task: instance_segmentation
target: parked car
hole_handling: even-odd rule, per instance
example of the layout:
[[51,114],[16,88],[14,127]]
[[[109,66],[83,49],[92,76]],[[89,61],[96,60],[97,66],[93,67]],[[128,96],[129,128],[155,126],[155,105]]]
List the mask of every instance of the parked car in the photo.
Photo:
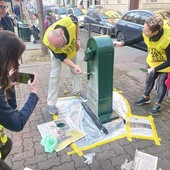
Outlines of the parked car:
[[107,35],[114,36],[115,34],[115,25],[116,23],[120,18],[121,17],[119,13],[118,12],[111,9],[103,9],[101,10],[94,10],[88,11],[84,18],[84,28],[88,30],[89,28],[89,24],[91,24],[90,26],[90,30],[94,32],[99,33],[102,35],[109,34]]
[[44,5],[43,8],[44,13],[48,13],[47,12],[51,11],[51,8],[56,6],[54,5]]
[[100,10],[105,8],[101,5],[90,5],[88,9],[89,10],[95,10],[93,9]]
[[85,14],[83,14],[81,10],[77,7],[72,7],[74,8],[67,8],[68,14],[69,15],[75,15],[78,19],[80,26],[81,27],[85,26],[84,25],[84,18]]
[[68,14],[68,13],[66,8],[64,7],[52,7],[51,10],[53,14],[54,15],[56,20],[62,19],[63,18],[69,15]]
[[[163,11],[165,10],[158,11],[140,10],[131,10],[129,11],[124,13],[118,22],[117,22],[115,30],[116,37],[118,41],[126,40],[131,39],[134,37],[137,37],[143,30],[143,26],[146,20],[151,17],[157,15],[163,18],[166,25],[169,21],[170,17],[170,11]],[[144,42],[141,42],[132,46],[142,50],[147,51],[147,47]]]
[[87,12],[88,11],[84,8],[80,8],[81,11],[85,16]]

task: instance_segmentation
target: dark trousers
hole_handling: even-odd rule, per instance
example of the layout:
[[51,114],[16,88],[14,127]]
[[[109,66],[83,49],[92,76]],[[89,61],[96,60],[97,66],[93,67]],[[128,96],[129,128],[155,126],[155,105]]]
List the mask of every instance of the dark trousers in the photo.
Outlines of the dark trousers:
[[0,159],[0,170],[13,170],[3,161],[5,160]]
[[13,109],[16,109],[17,107],[16,95],[14,86],[12,87],[11,88],[6,90],[6,94],[8,103]]
[[31,29],[32,29],[32,34],[34,38],[34,40],[39,40],[40,39],[39,34],[39,29],[33,25]]
[[160,104],[160,102],[161,104],[166,94],[167,90],[167,86],[165,84],[165,80],[167,79],[167,75],[169,74],[166,73],[154,72],[149,74],[148,74],[146,82],[145,92],[144,94],[145,96],[149,96],[152,89],[153,89],[155,82],[156,78],[157,80],[157,87],[158,85],[157,94],[157,98],[156,103]]
[[10,152],[12,148],[12,140],[9,138],[8,137],[6,144],[5,142],[5,146],[4,144],[0,149],[2,157],[1,156],[0,163],[0,170],[12,170],[4,161],[7,156]]

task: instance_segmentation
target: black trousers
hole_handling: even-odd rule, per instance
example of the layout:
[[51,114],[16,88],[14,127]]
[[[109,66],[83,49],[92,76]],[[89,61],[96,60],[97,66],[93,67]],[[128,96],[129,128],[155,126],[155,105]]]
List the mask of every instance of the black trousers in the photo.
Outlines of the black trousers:
[[12,170],[4,161],[7,156],[10,152],[12,148],[12,141],[8,136],[7,143],[6,141],[5,145],[3,145],[0,149],[2,157],[1,156],[0,163],[0,170]]
[[33,25],[31,29],[32,29],[32,34],[34,38],[34,40],[39,40],[40,39],[39,34],[39,29]]
[[0,159],[0,170],[13,170],[3,161],[5,160]]
[[148,74],[146,82],[145,92],[144,94],[145,96],[149,96],[152,89],[153,89],[155,82],[156,78],[157,80],[157,87],[158,85],[157,94],[157,98],[156,103],[160,104],[160,102],[161,104],[166,94],[167,90],[167,86],[165,84],[165,80],[167,79],[168,73],[154,72],[149,74]]

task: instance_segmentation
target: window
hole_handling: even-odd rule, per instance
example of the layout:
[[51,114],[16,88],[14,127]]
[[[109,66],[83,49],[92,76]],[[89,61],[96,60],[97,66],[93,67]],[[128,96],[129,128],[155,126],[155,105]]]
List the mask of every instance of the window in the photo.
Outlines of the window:
[[72,9],[68,10],[68,14],[73,14],[72,10],[70,10]]
[[143,25],[144,25],[145,21],[149,18],[153,16],[152,15],[148,13],[144,13],[144,11],[141,15],[141,19],[140,24]]
[[87,16],[92,17],[93,17],[93,12],[92,11],[88,13]]
[[151,2],[157,2],[157,0],[151,0]]
[[131,13],[128,13],[124,15],[122,19],[126,21],[130,21],[131,17]]
[[117,4],[121,4],[121,0],[117,0]]
[[94,18],[97,19],[99,19],[99,15],[96,11],[94,14]]
[[140,13],[138,12],[134,12],[131,17],[131,22],[135,23],[140,24]]

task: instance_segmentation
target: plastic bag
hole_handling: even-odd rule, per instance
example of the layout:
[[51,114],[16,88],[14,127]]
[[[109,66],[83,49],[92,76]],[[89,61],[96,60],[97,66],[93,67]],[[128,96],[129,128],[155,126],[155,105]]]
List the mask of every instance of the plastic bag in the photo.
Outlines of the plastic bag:
[[56,148],[58,143],[58,139],[55,137],[51,135],[50,136],[46,136],[42,138],[41,143],[42,147],[43,145],[44,147],[45,152],[52,153]]

